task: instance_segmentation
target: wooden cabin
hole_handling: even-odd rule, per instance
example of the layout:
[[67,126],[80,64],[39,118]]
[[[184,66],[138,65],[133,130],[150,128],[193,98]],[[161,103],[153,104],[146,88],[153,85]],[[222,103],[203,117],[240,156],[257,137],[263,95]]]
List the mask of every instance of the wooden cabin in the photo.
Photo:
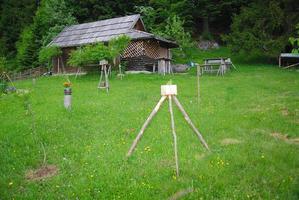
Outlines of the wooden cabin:
[[[157,71],[161,73],[165,73],[170,72],[171,66],[171,55],[170,48],[175,48],[179,46],[174,42],[157,36],[146,31],[144,24],[139,14],[133,15],[109,19],[66,27],[49,45],[55,45],[61,47],[63,53],[61,57],[54,59],[54,66],[53,73],[59,73],[63,71],[72,72],[78,71],[75,66],[68,66],[67,62],[70,52],[80,46],[100,42],[106,43],[113,38],[122,35],[126,35],[131,38],[131,42],[125,50],[120,59],[128,62],[127,70],[134,71]],[[92,68],[92,66],[86,66],[83,70],[88,70]]]

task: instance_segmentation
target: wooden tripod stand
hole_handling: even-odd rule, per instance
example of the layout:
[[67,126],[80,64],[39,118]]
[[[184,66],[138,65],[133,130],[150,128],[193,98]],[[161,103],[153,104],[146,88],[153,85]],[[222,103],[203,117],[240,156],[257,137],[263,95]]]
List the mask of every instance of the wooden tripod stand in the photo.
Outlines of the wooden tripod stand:
[[[106,89],[107,92],[109,92],[109,83],[108,74],[108,70],[107,65],[108,67],[108,62],[106,60],[102,60],[101,62],[100,60],[100,65],[101,71],[100,80],[98,85],[98,89]],[[106,80],[103,80],[103,76],[104,78]]]
[[171,118],[171,125],[174,143],[175,160],[176,164],[176,173],[178,177],[179,175],[179,166],[178,162],[177,143],[177,135],[176,137],[174,118],[172,104],[172,98],[183,115],[185,119],[197,136],[204,147],[208,150],[209,150],[209,148],[206,142],[196,127],[195,127],[190,118],[179,101],[176,96],[177,94],[177,86],[175,85],[162,85],[161,88],[161,98],[143,125],[141,129],[130,148],[127,154],[127,157],[130,157],[135,149],[145,130],[153,118],[157,113],[163,102],[168,98],[169,102],[169,110]]

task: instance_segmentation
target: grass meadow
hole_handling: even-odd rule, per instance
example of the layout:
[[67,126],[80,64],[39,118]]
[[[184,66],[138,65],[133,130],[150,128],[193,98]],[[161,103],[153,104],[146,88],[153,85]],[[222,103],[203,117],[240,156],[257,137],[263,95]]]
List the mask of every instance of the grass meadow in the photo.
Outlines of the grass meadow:
[[[122,81],[113,76],[110,82],[112,87],[109,93],[97,90],[99,75],[95,74],[82,76],[76,79],[70,76],[73,86],[73,103],[71,112],[63,108],[63,83],[66,79],[61,76],[37,78],[35,85],[31,80],[19,81],[15,83],[17,88],[30,90],[29,94],[10,94],[0,96],[0,199],[167,199],[179,191],[183,192],[191,187],[192,191],[183,199],[299,199],[299,148],[298,144],[299,130],[299,72],[294,70],[282,70],[273,65],[237,65],[238,71],[229,72],[223,77],[208,75],[201,76],[201,96],[199,105],[197,101],[196,77],[193,70],[188,73],[163,76],[151,74],[129,74]],[[180,176],[176,178],[172,136],[167,101],[163,106],[146,131],[136,150],[128,160],[125,156],[139,130],[160,97],[160,85],[170,81],[178,86],[178,98],[210,146],[211,152],[207,152],[187,124],[178,109],[174,105],[174,113],[178,143]],[[40,181],[26,178],[26,172],[43,166],[43,150],[41,142],[44,146],[47,164],[54,165],[58,168],[57,174]]]

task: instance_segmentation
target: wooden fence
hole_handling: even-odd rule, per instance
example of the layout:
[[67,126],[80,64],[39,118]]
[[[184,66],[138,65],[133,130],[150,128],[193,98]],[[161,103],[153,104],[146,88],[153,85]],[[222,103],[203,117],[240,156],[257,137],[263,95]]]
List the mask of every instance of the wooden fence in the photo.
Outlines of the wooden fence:
[[37,77],[42,75],[48,71],[47,68],[43,67],[39,67],[30,69],[20,72],[13,72],[9,74],[10,77],[12,81],[27,79]]

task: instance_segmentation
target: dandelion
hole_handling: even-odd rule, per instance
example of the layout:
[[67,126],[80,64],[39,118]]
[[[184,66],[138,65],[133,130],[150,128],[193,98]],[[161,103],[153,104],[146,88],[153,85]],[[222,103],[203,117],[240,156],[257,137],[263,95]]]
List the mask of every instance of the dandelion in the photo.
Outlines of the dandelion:
[[150,152],[151,150],[149,146],[148,146],[144,148],[145,153],[146,152]]

